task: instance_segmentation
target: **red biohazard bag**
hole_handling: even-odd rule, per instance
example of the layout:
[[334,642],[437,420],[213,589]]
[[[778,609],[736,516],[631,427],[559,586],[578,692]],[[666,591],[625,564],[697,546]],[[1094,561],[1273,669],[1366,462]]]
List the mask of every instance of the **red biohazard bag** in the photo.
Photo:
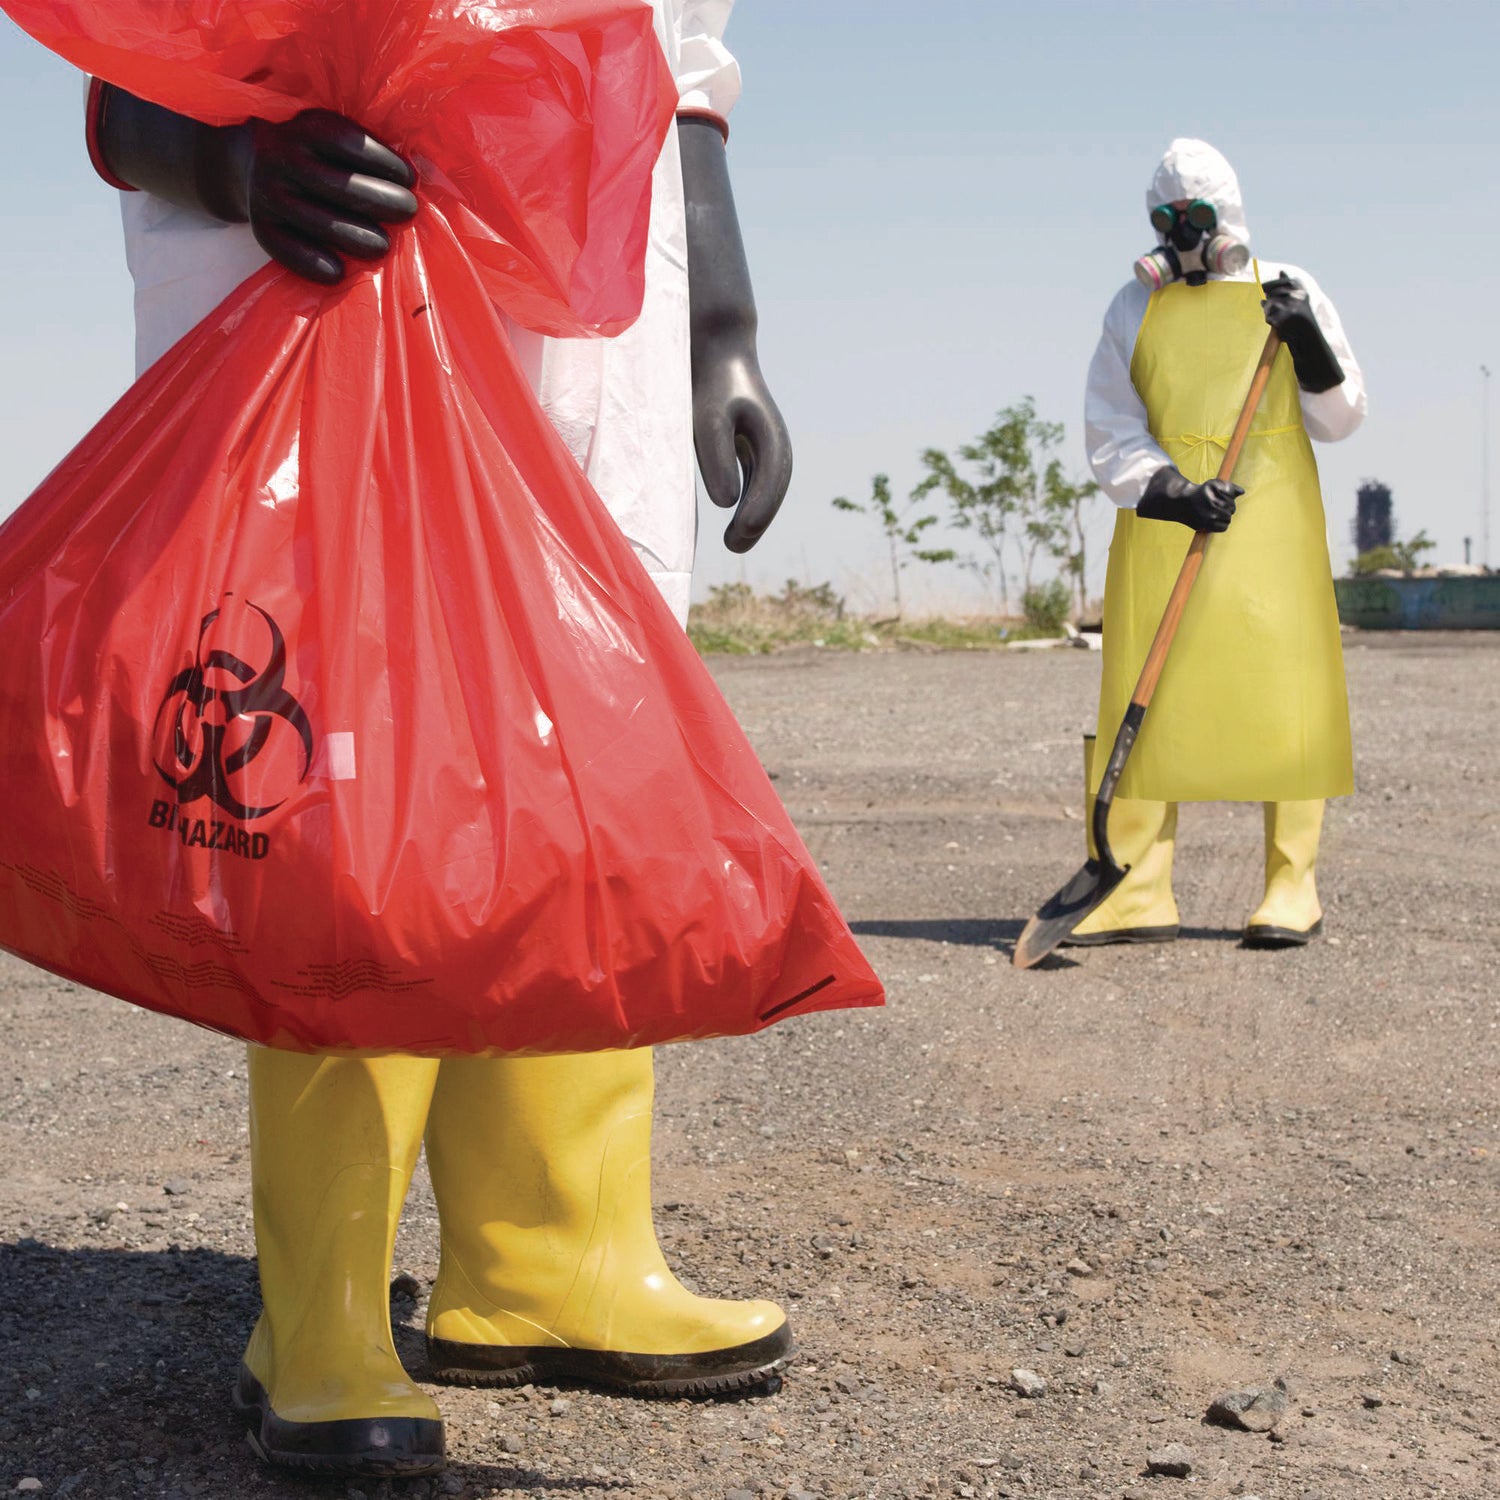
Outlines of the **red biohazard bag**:
[[278,1047],[450,1053],[592,1050],[754,1030],[789,1014],[880,1002],[881,991],[742,733],[664,602],[537,405],[506,338],[502,313],[550,335],[618,332],[639,312],[650,177],[675,101],[647,7],[630,0],[173,0],[2,0],[8,13],[44,43],[98,77],[211,124],[327,106],[348,114],[417,163],[422,209],[386,259],[329,291],[272,266],[256,274],[145,374],[0,531],[0,943],[24,958],[151,1008]]

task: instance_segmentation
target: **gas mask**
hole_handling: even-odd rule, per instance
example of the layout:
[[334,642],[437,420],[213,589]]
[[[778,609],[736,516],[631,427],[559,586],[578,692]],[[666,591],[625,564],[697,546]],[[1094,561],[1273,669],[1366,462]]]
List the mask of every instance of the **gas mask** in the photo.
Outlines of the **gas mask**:
[[1249,247],[1217,228],[1217,213],[1212,203],[1197,198],[1181,209],[1170,203],[1159,205],[1150,212],[1151,223],[1164,237],[1166,242],[1137,259],[1134,268],[1137,279],[1151,292],[1181,278],[1190,286],[1202,286],[1210,274],[1230,275],[1244,269],[1249,261]]

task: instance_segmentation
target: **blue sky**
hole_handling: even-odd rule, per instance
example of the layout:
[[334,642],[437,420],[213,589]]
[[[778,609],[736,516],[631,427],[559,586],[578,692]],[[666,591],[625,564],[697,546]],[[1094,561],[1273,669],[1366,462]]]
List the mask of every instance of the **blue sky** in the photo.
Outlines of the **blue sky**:
[[[996,0],[739,0],[728,36],[746,77],[729,149],[761,314],[763,363],[797,441],[797,470],[783,515],[758,549],[741,560],[721,548],[722,515],[704,507],[698,593],[716,581],[832,581],[859,605],[881,604],[882,554],[867,521],[832,511],[833,495],[864,496],[877,470],[909,487],[923,446],[951,446],[982,430],[996,410],[1028,394],[1068,429],[1067,456],[1082,474],[1082,383],[1105,305],[1150,239],[1141,194],[1172,135],[1199,135],[1221,148],[1239,172],[1256,250],[1307,267],[1335,300],[1370,384],[1371,417],[1352,440],[1319,450],[1335,560],[1344,561],[1355,486],[1368,476],[1391,484],[1402,534],[1426,527],[1444,559],[1461,560],[1463,536],[1479,537],[1481,362],[1500,370],[1500,199],[1493,187],[1500,134],[1500,6],[1457,0],[1418,7],[1389,0],[1052,0],[1042,5]],[[130,304],[114,195],[91,175],[82,145],[80,85],[68,69],[0,20],[0,139],[5,140],[5,233],[0,243],[0,433],[6,457],[0,513],[13,508],[130,381]],[[932,604],[968,602],[970,585],[946,567],[915,578]],[[1094,525],[1097,585],[1112,517],[1101,500]],[[1492,521],[1491,562],[1500,563],[1500,516]]]

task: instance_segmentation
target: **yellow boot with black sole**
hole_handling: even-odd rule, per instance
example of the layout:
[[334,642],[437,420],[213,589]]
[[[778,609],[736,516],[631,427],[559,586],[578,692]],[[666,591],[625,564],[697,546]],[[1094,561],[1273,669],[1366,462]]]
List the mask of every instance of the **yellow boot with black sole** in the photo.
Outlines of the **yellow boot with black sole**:
[[[1180,919],[1172,888],[1172,870],[1178,809],[1175,803],[1117,799],[1111,804],[1108,827],[1111,850],[1118,864],[1129,867],[1124,879],[1099,907],[1082,920],[1065,941],[1069,946],[1099,946],[1124,943],[1160,943],[1175,940],[1180,934]],[[1085,826],[1089,860],[1097,859],[1098,853],[1093,834],[1093,818],[1096,799],[1091,790],[1095,736],[1084,736]]]
[[768,1301],[720,1301],[691,1294],[672,1274],[657,1243],[650,1200],[650,1149],[654,1088],[651,1051],[641,1050],[554,1057],[444,1060],[432,1105],[426,1147],[441,1223],[441,1263],[428,1314],[428,1351],[435,1378],[453,1383],[500,1386],[563,1381],[622,1390],[637,1395],[713,1395],[747,1391],[771,1385],[794,1351],[785,1313]]
[[367,1059],[304,1055],[253,1047],[249,1050],[250,1130],[255,1227],[263,1308],[240,1367],[234,1399],[256,1451],[270,1464],[341,1476],[406,1477],[437,1473],[444,1467],[444,1428],[436,1406],[409,1378],[395,1351],[389,1315],[389,1283],[396,1225],[417,1158],[438,1063],[402,1056]]
[[1261,904],[1248,920],[1243,935],[1244,946],[1255,948],[1284,948],[1305,945],[1321,931],[1323,914],[1316,888],[1315,871],[1326,802],[1318,800],[1264,803],[1265,835],[1265,895]]

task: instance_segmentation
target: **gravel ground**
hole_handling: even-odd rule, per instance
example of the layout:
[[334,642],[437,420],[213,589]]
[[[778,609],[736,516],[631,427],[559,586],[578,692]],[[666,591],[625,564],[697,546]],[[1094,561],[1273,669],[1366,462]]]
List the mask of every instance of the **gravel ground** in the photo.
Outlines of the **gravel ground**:
[[[433,1388],[447,1416],[452,1464],[442,1480],[360,1488],[266,1475],[247,1450],[226,1394],[257,1301],[247,1177],[243,1054],[234,1044],[84,991],[0,955],[0,1012],[8,1042],[0,1082],[0,1494],[203,1497],[517,1496],[724,1497],[982,1496],[1333,1500],[1495,1496],[1500,1489],[1498,1029],[1493,995],[1500,906],[1500,806],[1493,766],[1500,636],[1406,636],[1349,639],[1361,793],[1330,809],[1322,870],[1328,935],[1303,952],[1250,953],[1236,939],[1258,893],[1259,809],[1216,805],[1183,810],[1177,869],[1185,938],[1171,948],[1080,950],[1029,974],[1008,967],[1008,949],[1028,913],[1082,861],[1079,729],[1090,720],[1099,660],[1085,653],[832,655],[814,651],[713,665],[889,988],[888,1009],[792,1021],[761,1037],[662,1052],[656,1192],[668,1256],[701,1291],[777,1296],[791,1310],[803,1352],[778,1395],[727,1403],[643,1402],[541,1388],[502,1393]],[[429,1287],[437,1261],[436,1213],[420,1177],[398,1243],[397,1268]],[[421,1378],[421,1297],[393,1301],[403,1353]],[[1244,1417],[1252,1432],[1205,1422],[1211,1402],[1234,1390]]]

